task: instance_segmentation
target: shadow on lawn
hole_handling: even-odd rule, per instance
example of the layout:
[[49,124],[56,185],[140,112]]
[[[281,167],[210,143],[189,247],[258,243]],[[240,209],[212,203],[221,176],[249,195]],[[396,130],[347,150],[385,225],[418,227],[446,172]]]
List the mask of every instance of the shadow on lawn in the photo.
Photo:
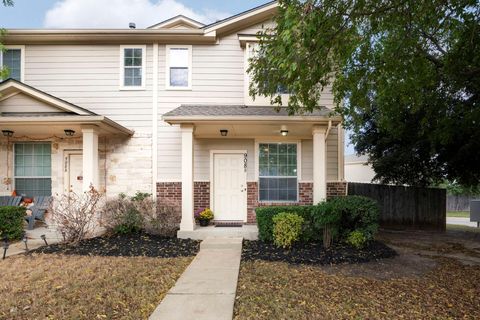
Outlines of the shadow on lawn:
[[55,244],[43,247],[30,251],[30,254],[35,253],[53,254],[56,253],[68,255],[101,256],[123,256],[129,257],[134,256],[157,257],[167,258],[195,256],[199,250],[199,241],[185,239],[169,238],[141,233],[136,234],[116,235],[107,235],[90,239],[84,240],[75,245],[67,244]]

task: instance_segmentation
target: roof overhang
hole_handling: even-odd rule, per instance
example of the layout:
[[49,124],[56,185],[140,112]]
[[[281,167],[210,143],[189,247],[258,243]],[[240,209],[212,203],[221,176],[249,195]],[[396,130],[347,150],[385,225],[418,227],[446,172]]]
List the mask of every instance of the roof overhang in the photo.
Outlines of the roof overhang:
[[72,126],[84,127],[85,126],[96,126],[101,133],[106,134],[120,134],[126,136],[131,136],[135,133],[131,130],[126,128],[106,117],[97,115],[91,116],[68,115],[64,116],[0,116],[0,127],[7,129],[13,130],[18,127],[35,126],[39,127],[44,126],[62,126],[69,129]]
[[202,29],[193,29],[189,30],[177,29],[80,29],[9,29],[4,36],[2,40],[4,44],[88,44],[121,44],[127,43],[131,44],[152,43],[205,44],[211,44],[216,42],[216,33],[207,33]]
[[257,124],[267,124],[290,123],[310,123],[327,124],[330,122],[334,125],[340,124],[342,120],[340,116],[334,116],[330,117],[326,116],[257,116],[196,116],[164,116],[163,120],[170,124],[188,124],[186,123],[194,124],[225,123]]

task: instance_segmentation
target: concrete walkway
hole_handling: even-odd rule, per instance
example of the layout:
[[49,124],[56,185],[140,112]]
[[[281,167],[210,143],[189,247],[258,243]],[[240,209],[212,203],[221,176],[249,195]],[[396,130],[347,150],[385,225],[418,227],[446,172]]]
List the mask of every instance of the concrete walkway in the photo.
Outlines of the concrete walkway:
[[471,227],[477,227],[477,222],[471,222],[469,218],[455,217],[447,217],[447,224],[458,225],[466,226]]
[[207,238],[200,244],[200,251],[159,305],[149,319],[154,320],[191,320],[231,320],[233,316],[233,311],[242,250],[242,238]]
[[[44,239],[41,239],[41,235],[46,235],[46,240],[49,245],[60,242],[64,239],[62,237],[53,227],[43,226],[37,226],[32,230],[25,230],[28,239],[27,243],[29,250],[33,250],[40,247],[45,245]],[[9,249],[7,251],[6,257],[7,257],[27,252],[23,241],[18,241],[9,245]],[[3,256],[3,249],[2,254]]]

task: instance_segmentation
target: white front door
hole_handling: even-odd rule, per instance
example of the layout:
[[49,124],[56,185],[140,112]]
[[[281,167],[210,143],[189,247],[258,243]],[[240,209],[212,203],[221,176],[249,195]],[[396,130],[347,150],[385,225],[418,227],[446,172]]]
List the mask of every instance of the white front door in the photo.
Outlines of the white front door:
[[246,221],[247,203],[247,195],[246,174],[244,166],[244,153],[213,153],[213,160],[214,173],[213,180],[213,208],[215,220],[232,221]]
[[82,154],[76,153],[67,154],[67,177],[66,186],[67,192],[73,192],[80,196],[83,192],[82,190],[83,186],[83,169]]

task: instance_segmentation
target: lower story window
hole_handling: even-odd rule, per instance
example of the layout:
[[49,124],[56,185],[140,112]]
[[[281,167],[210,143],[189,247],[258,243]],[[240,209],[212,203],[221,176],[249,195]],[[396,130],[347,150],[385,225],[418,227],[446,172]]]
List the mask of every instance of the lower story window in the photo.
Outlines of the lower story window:
[[259,146],[259,201],[297,201],[297,189],[298,185],[297,176],[297,144],[281,143],[261,143]]
[[14,171],[15,189],[17,194],[28,197],[43,196],[51,196],[51,143],[16,143],[14,147]]

